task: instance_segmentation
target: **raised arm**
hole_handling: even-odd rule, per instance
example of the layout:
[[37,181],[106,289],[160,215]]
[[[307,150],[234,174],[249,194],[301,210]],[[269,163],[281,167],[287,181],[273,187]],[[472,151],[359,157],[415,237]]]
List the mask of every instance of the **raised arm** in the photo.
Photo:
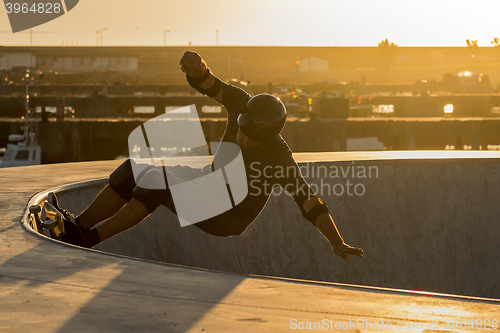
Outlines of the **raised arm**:
[[222,104],[222,96],[221,81],[212,74],[207,64],[198,53],[190,51],[186,51],[180,61],[180,64],[182,72],[186,73],[186,78],[191,86],[200,92],[208,96],[217,102]]

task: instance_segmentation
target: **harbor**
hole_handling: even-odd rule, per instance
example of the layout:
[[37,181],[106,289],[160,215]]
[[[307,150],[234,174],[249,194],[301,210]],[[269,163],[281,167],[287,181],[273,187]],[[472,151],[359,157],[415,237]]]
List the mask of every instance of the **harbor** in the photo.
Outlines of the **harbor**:
[[246,3],[223,0],[212,3],[122,0],[68,0],[6,2],[0,29],[0,332],[64,332],[273,333],[293,330],[353,332],[474,332],[500,329],[500,204],[500,41],[494,0],[476,4],[427,1],[411,4],[395,1],[330,2],[314,0],[300,3],[281,0]]

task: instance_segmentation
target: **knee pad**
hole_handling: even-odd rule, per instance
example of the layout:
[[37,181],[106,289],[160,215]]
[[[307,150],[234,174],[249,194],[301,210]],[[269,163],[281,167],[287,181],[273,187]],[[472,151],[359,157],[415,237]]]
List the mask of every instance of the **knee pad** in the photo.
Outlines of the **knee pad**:
[[[136,182],[140,180],[146,173],[148,171],[155,167],[150,165],[144,164],[136,164],[132,159],[127,159],[110,175],[109,180],[109,185],[119,196],[125,200],[129,201],[132,197],[132,191],[136,186]],[[136,172],[138,172],[137,181],[134,177],[134,168]]]
[[159,170],[157,168],[148,170],[138,183],[132,190],[132,197],[144,204],[151,214],[160,204],[166,205],[170,201],[172,197],[163,173]]

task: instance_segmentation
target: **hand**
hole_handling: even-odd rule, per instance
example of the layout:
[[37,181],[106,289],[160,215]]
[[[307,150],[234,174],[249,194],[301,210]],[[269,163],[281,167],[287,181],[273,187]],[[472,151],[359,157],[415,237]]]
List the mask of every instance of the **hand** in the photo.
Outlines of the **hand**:
[[180,61],[181,71],[187,74],[192,77],[201,77],[205,71],[208,67],[205,61],[201,57],[198,53],[190,51],[186,51]]
[[361,248],[351,247],[350,245],[343,243],[339,243],[337,244],[332,246],[333,249],[335,254],[341,257],[348,262],[349,258],[347,254],[351,255],[355,255],[361,258],[364,258],[363,254],[363,250]]

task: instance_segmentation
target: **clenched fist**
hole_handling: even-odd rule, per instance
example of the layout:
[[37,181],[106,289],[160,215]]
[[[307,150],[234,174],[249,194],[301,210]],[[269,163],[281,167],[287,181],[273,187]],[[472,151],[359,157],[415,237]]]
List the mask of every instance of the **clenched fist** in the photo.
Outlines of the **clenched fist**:
[[190,51],[186,51],[180,61],[181,71],[188,74],[190,76],[195,78],[203,75],[205,71],[208,67],[205,61],[201,57],[198,53]]

